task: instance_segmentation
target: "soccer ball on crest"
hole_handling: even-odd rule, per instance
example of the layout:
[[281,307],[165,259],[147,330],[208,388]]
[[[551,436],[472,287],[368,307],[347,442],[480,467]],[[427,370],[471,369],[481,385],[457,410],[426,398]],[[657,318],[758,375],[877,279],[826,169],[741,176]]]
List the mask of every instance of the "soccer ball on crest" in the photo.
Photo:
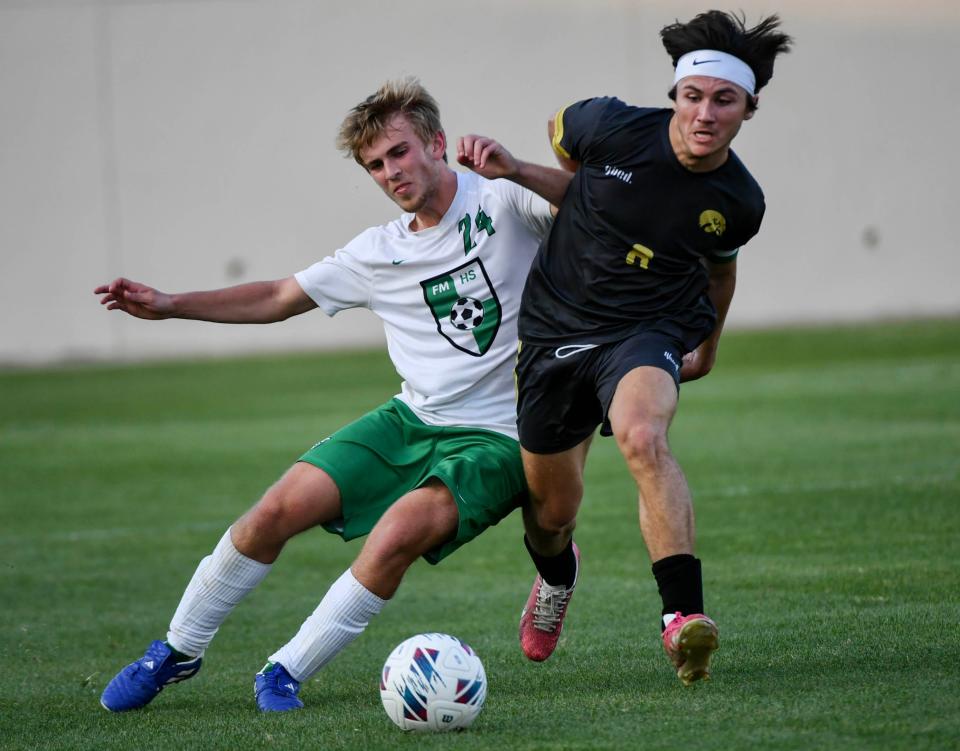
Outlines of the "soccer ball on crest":
[[479,658],[470,647],[455,637],[438,633],[427,633],[411,637],[400,644],[391,652],[382,670],[380,692],[383,705],[390,719],[403,730],[432,731],[444,731],[465,728],[472,724],[481,711],[486,696],[487,682],[483,666]]
[[462,330],[470,330],[475,328],[482,323],[484,316],[483,306],[480,301],[469,297],[461,297],[454,304],[451,310],[450,317],[451,324],[456,328]]

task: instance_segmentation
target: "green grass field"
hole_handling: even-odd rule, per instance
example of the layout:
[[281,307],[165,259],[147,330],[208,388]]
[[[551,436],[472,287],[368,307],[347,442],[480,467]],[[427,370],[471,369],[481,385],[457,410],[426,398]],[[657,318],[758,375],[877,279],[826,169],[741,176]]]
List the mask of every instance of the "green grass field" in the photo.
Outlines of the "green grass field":
[[[611,439],[597,440],[592,451],[577,538],[583,550],[583,575],[558,652],[544,665],[525,662],[517,644],[516,624],[534,573],[522,545],[518,513],[439,566],[415,565],[397,596],[362,637],[304,687],[305,712],[263,717],[252,703],[252,676],[272,650],[288,639],[360,548],[317,529],[292,541],[267,580],[224,624],[197,678],[166,690],[144,711],[112,716],[99,707],[99,693],[116,671],[164,633],[184,585],[225,529],[307,446],[397,391],[397,379],[383,353],[316,355],[117,367],[84,367],[0,372],[0,489],[3,609],[0,613],[0,747],[7,749],[698,749],[960,749],[960,320],[727,334],[715,374],[686,386],[670,439],[694,492],[708,611],[721,625],[721,643],[711,681],[684,689],[671,673],[658,640],[659,600],[637,528],[635,490]],[[456,634],[472,645],[484,660],[490,686],[486,707],[474,727],[462,734],[426,737],[401,733],[387,720],[378,696],[379,668],[392,647],[406,636],[433,629]]]

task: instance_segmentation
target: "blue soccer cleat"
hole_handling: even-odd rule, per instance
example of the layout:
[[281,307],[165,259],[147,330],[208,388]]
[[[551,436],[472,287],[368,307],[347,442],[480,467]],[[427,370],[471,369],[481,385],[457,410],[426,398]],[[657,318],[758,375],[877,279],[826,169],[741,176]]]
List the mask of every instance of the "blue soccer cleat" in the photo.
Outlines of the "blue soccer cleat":
[[106,709],[113,712],[121,712],[140,708],[148,704],[167,685],[188,679],[198,672],[202,663],[202,657],[197,657],[188,661],[176,662],[169,646],[161,641],[155,640],[150,645],[142,658],[128,665],[119,672],[105,688],[101,697],[101,705]]
[[260,672],[255,675],[255,683],[254,688],[257,705],[262,712],[283,712],[303,708],[304,704],[297,696],[301,684],[291,676],[280,663],[269,664]]

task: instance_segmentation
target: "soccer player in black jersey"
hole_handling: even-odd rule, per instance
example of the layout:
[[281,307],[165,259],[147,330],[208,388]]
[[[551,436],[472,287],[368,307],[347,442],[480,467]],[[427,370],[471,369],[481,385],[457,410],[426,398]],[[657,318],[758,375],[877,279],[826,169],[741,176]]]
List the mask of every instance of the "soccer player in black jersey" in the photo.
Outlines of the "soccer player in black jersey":
[[[552,230],[539,249],[524,290],[519,324],[520,348],[517,364],[519,431],[532,502],[524,509],[525,542],[539,573],[521,618],[520,643],[529,659],[543,661],[554,651],[578,576],[579,552],[571,539],[583,491],[583,468],[594,430],[614,437],[638,486],[640,526],[663,602],[661,625],[664,647],[684,685],[709,676],[710,657],[718,645],[718,627],[704,614],[700,560],[694,556],[694,513],[688,484],[668,445],[668,430],[678,405],[679,383],[705,376],[715,364],[722,326],[734,292],[738,249],[758,232],[764,211],[763,191],[729,146],[743,123],[755,114],[758,91],[772,78],[774,57],[788,50],[792,39],[780,32],[778,16],[767,17],[751,29],[736,15],[713,10],[663,28],[661,38],[675,68],[671,109],[633,107],[613,98],[587,99],[561,109],[550,124],[551,143],[561,164],[576,174],[564,196],[543,196],[560,207]],[[458,143],[459,161],[489,177],[504,177],[530,185],[531,165],[515,159],[497,141],[469,135]]]

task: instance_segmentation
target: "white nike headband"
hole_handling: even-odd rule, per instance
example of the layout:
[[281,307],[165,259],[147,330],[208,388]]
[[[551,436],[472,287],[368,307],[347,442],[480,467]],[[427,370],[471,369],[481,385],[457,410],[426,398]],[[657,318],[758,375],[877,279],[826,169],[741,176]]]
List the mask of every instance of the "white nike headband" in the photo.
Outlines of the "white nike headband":
[[698,50],[684,55],[677,62],[674,80],[674,85],[678,84],[681,79],[696,75],[707,76],[722,79],[743,87],[749,95],[754,96],[756,87],[755,75],[750,67],[740,59],[727,53],[714,50]]

